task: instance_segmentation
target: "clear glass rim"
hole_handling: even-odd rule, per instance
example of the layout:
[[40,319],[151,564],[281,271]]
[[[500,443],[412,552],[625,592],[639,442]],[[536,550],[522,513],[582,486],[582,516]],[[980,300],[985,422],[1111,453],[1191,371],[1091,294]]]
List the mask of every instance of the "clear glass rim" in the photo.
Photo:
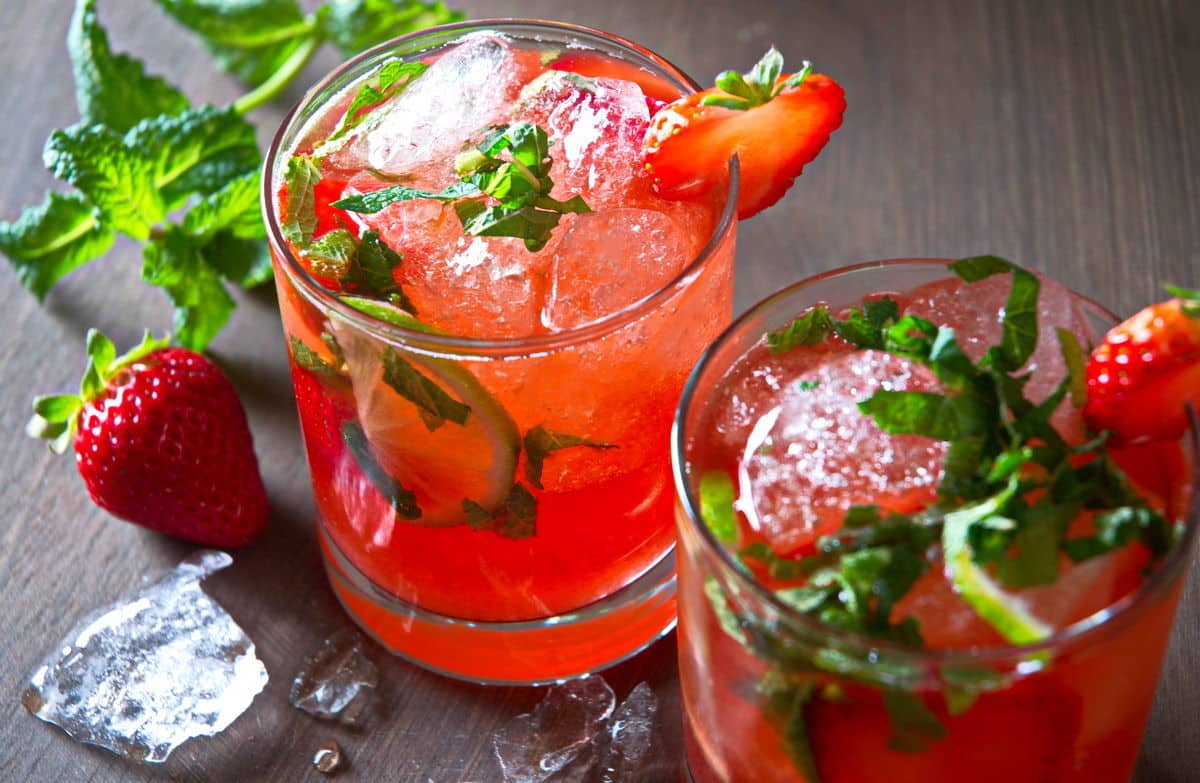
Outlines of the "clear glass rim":
[[[699,517],[699,499],[689,479],[689,468],[686,461],[687,419],[694,403],[701,404],[695,394],[702,375],[723,346],[738,336],[757,315],[814,284],[855,272],[908,265],[935,265],[949,263],[951,259],[885,259],[837,268],[800,280],[758,302],[733,321],[701,356],[687,381],[677,410],[671,433],[671,459],[677,495],[686,514],[688,528],[698,536],[704,552],[715,559],[723,574],[779,615],[789,627],[802,628],[832,640],[857,654],[886,653],[889,660],[908,661],[921,665],[943,666],[1015,663],[1078,645],[1085,645],[1107,633],[1114,633],[1137,618],[1138,611],[1174,588],[1178,575],[1186,566],[1200,523],[1200,417],[1190,409],[1193,495],[1184,521],[1186,530],[1156,569],[1135,589],[1116,602],[1056,632],[1040,642],[1026,645],[997,645],[955,649],[916,650],[890,641],[873,639],[838,628],[802,613],[785,603],[737,564],[731,552],[720,543]],[[1116,322],[1118,317],[1091,299],[1072,291],[1072,295]]]
[[647,314],[688,285],[725,241],[735,221],[740,179],[737,157],[730,159],[724,205],[703,248],[678,274],[644,297],[597,320],[579,326],[542,335],[513,338],[476,338],[420,332],[383,321],[348,305],[323,288],[294,256],[283,236],[272,191],[281,154],[294,142],[292,135],[302,128],[295,120],[327,87],[364,64],[410,43],[425,39],[450,41],[449,35],[481,30],[543,32],[566,38],[571,35],[585,44],[589,39],[610,45],[634,56],[633,65],[652,66],[654,75],[667,77],[684,95],[701,89],[697,82],[665,58],[621,36],[581,25],[528,18],[489,18],[464,21],[432,27],[387,41],[346,61],[310,87],[284,117],[266,153],[261,181],[260,202],[271,248],[282,259],[289,278],[306,298],[361,330],[403,345],[454,355],[469,354],[500,358],[552,351],[605,336]]

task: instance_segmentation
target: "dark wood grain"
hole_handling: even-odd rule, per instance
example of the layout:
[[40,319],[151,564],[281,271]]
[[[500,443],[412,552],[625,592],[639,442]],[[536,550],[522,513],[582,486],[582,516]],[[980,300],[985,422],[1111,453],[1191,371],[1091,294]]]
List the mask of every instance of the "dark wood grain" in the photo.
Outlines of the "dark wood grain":
[[[1038,266],[1117,311],[1129,311],[1157,295],[1162,281],[1200,284],[1200,8],[1194,0],[1125,0],[1121,3],[958,0],[894,3],[875,0],[741,0],[735,3],[680,0],[478,0],[464,4],[470,15],[561,18],[614,31],[659,51],[705,82],[725,66],[749,66],[771,42],[837,76],[850,100],[844,127],[783,203],[741,227],[737,309],[808,273],[870,258],[998,253]],[[297,663],[321,638],[347,622],[325,584],[312,530],[312,507],[273,295],[268,290],[242,295],[233,323],[212,346],[244,395],[275,514],[268,534],[210,582],[210,590],[253,635],[272,676],[267,690],[224,736],[189,742],[161,767],[137,767],[73,742],[26,714],[17,701],[32,668],[82,612],[134,588],[142,574],[168,568],[188,548],[112,520],[90,505],[68,459],[56,459],[21,434],[32,393],[67,388],[82,368],[82,334],[94,325],[127,344],[146,326],[165,330],[170,316],[162,295],[138,283],[138,248],[120,242],[108,256],[69,277],[40,306],[0,263],[6,325],[0,343],[0,476],[0,629],[0,780],[297,780],[317,778],[308,761],[325,738],[336,737],[352,760],[346,779],[450,783],[499,779],[489,739],[496,725],[536,703],[540,690],[480,688],[436,677],[380,654],[383,714],[366,730],[353,731],[317,722],[287,706],[286,692]],[[5,142],[0,217],[10,219],[52,184],[39,162],[47,132],[75,121],[72,82],[63,44],[70,2],[0,4],[0,136]],[[1183,602],[1136,779],[1139,783],[1195,781],[1200,764],[1196,717],[1200,695],[1200,584],[1194,575]],[[117,49],[134,51],[185,88],[196,101],[226,102],[237,94],[236,85],[214,71],[202,49],[146,0],[106,0],[100,7]],[[664,701],[655,780],[676,780],[680,738],[673,640],[667,639],[608,675],[620,695],[647,679]],[[282,116],[282,105],[257,112],[263,142]],[[323,52],[305,75],[312,80],[336,63],[332,52]]]

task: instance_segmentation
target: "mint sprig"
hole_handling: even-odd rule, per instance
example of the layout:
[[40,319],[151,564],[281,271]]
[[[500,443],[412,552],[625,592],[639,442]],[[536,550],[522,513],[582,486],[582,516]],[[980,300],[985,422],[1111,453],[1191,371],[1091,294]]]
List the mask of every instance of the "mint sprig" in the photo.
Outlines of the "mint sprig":
[[[228,108],[192,107],[183,92],[130,55],[113,53],[93,0],[77,0],[67,37],[81,122],[50,134],[43,156],[48,169],[75,190],[48,194],[40,206],[26,208],[15,222],[0,222],[0,247],[22,282],[40,301],[64,275],[107,253],[119,233],[143,243],[142,279],[163,289],[174,306],[176,339],[187,347],[202,350],[227,321],[235,306],[227,285],[250,287],[270,279],[271,270],[258,203],[260,156],[254,129],[242,116],[279,93],[324,41],[334,42],[348,54],[404,32],[462,17],[441,4],[398,0],[330,0],[306,16],[294,0],[159,0],[161,6],[187,27],[198,33],[223,67],[256,87]],[[169,219],[180,208],[186,212],[182,221]]]
[[399,185],[339,200],[332,206],[359,213],[375,213],[394,203],[414,199],[432,199],[452,202],[465,232],[470,235],[505,236],[523,239],[530,252],[543,248],[563,214],[583,214],[592,211],[578,194],[564,202],[550,196],[554,183],[550,176],[549,139],[544,129],[532,123],[520,122],[493,127],[476,147],[459,155],[455,162],[455,171],[462,181],[436,193]]

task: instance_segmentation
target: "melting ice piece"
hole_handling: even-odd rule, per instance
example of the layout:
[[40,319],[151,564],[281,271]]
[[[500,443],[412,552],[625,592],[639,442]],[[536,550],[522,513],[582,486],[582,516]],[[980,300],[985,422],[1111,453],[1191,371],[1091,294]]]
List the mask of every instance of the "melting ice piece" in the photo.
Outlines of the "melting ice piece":
[[612,718],[609,730],[608,745],[601,757],[598,767],[600,783],[632,783],[642,774],[649,759],[659,701],[648,683],[642,682],[635,687],[617,709]]
[[232,558],[221,551],[197,551],[167,575],[129,597],[90,614],[66,635],[33,674],[21,701],[34,716],[60,727],[75,740],[99,746],[132,760],[160,763],[188,738],[218,734],[243,713],[266,684],[269,676],[251,641],[229,614],[201,590],[199,583],[207,575],[230,565]]
[[669,215],[650,210],[621,208],[577,216],[565,231],[552,257],[551,268],[552,281],[543,316],[545,325],[553,329],[565,329],[595,321],[630,305],[660,288],[682,271],[694,256],[704,239],[691,235]]
[[[605,730],[616,705],[615,693],[601,676],[589,676],[551,687],[532,712],[516,716],[499,730],[493,739],[493,747],[501,767],[504,783],[543,783],[581,757],[593,754],[593,741]],[[584,775],[587,769],[570,770]]]
[[528,77],[525,66],[507,40],[493,33],[477,33],[464,36],[458,43],[441,54],[426,71],[392,101],[375,110],[384,114],[378,124],[363,125],[366,129],[330,159],[335,167],[351,170],[369,167],[393,174],[415,175],[424,186],[446,184],[453,180],[453,158],[465,141],[478,131],[500,120]]
[[320,649],[307,659],[293,681],[288,700],[295,707],[318,717],[333,719],[349,724],[356,724],[363,718],[373,690],[378,684],[378,669],[365,654],[363,638],[354,629],[344,628],[322,642]]
[[946,444],[916,435],[887,435],[857,405],[878,390],[939,391],[940,385],[930,369],[898,356],[872,350],[841,354],[833,354],[800,377],[789,378],[779,390],[777,406],[760,417],[748,438],[740,471],[740,507],[777,552],[784,554],[838,528],[851,505],[874,503],[896,511],[911,512],[932,502]]
[[551,154],[555,160],[552,173],[556,186],[553,195],[561,199],[580,193],[593,209],[623,205],[636,179],[649,179],[644,173],[642,145],[650,117],[645,95],[636,84],[614,79],[581,77],[576,74],[557,71],[548,71],[524,87],[513,117],[543,126],[552,141]]

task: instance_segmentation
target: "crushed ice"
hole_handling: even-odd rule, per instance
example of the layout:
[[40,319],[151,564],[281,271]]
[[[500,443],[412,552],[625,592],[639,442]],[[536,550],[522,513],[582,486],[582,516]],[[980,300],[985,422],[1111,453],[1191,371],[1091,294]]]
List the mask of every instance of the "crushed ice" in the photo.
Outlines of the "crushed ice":
[[31,714],[62,729],[76,741],[99,746],[132,760],[159,763],[187,739],[220,733],[245,711],[267,683],[268,674],[251,641],[230,615],[199,588],[201,579],[229,565],[233,558],[220,551],[199,551],[180,563],[173,571],[133,595],[89,614],[50,652],[32,676],[21,701]]
[[501,767],[504,783],[623,783],[634,780],[645,767],[654,734],[658,703],[653,691],[646,682],[638,684],[618,707],[613,690],[601,676],[590,676],[551,687],[532,712],[516,716],[501,728],[493,738],[493,747]]
[[288,700],[295,707],[318,717],[337,720],[349,724],[356,724],[363,719],[373,691],[378,683],[378,671],[373,662],[365,655],[363,637],[351,628],[344,628],[322,642],[320,649],[307,659],[293,681]]

